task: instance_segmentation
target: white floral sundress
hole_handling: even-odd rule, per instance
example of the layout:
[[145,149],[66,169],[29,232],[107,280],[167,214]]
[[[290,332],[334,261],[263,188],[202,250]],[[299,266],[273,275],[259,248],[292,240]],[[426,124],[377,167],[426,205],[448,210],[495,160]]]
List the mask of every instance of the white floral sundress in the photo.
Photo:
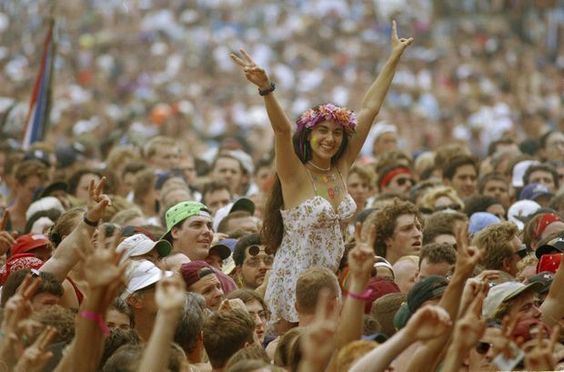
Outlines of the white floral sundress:
[[[281,211],[284,227],[283,241],[277,251],[267,286],[265,298],[271,312],[271,321],[275,322],[281,319],[291,322],[298,322],[298,315],[295,309],[297,279],[302,272],[311,267],[316,266],[328,267],[331,271],[336,272],[344,252],[344,244],[341,225],[352,217],[356,209],[356,204],[348,192],[338,206],[336,211],[328,200],[319,195],[310,198],[293,208]],[[316,195],[317,190],[312,180]]]

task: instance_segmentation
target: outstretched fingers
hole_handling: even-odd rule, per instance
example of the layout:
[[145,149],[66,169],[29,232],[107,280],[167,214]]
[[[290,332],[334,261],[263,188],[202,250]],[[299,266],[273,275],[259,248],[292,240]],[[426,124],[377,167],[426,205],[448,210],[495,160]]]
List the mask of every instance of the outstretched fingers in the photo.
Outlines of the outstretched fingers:
[[230,58],[236,63],[240,66],[242,67],[246,67],[247,65],[241,58],[234,53],[230,53]]
[[256,66],[256,63],[248,53],[246,50],[242,49],[240,49],[240,51],[247,63],[252,65],[255,66]]

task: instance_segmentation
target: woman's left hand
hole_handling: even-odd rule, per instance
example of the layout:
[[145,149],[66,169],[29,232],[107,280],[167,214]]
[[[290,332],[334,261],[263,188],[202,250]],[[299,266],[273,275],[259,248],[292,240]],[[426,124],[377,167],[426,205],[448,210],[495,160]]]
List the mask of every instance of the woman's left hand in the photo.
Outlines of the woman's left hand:
[[402,54],[405,49],[410,45],[411,45],[414,39],[412,37],[408,38],[399,38],[397,32],[397,24],[395,20],[393,20],[392,23],[392,28],[391,43],[393,51],[396,52],[396,51]]

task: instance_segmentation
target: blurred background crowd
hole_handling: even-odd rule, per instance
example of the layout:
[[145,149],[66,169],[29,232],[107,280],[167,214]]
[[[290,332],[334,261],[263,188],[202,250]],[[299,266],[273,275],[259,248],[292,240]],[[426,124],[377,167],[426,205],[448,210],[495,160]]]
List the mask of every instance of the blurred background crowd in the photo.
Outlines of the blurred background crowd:
[[[564,12],[560,1],[404,0],[290,0],[285,2],[258,0],[93,0],[72,2],[58,1],[55,12],[58,48],[48,142],[61,146],[80,141],[101,160],[116,143],[139,143],[159,133],[182,139],[187,149],[200,158],[212,160],[216,149],[227,137],[235,137],[256,160],[271,149],[269,122],[256,91],[244,82],[228,54],[244,46],[273,77],[286,110],[295,117],[310,106],[329,101],[358,110],[363,93],[382,66],[389,51],[390,18],[397,18],[400,36],[414,36],[416,42],[402,61],[380,118],[398,126],[401,148],[414,153],[454,140],[466,141],[475,155],[484,157],[488,143],[507,135],[519,142],[526,138],[537,138],[549,127],[563,127],[561,98],[564,61],[562,42]],[[47,0],[4,1],[0,6],[0,120],[3,136],[19,140],[37,69],[50,6]]]

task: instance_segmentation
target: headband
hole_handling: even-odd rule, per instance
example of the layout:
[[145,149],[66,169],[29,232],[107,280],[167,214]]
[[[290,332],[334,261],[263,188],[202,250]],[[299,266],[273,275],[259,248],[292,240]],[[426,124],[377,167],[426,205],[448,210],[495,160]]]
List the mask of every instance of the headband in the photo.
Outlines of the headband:
[[385,174],[385,176],[381,179],[379,184],[380,188],[381,188],[388,185],[395,176],[402,174],[407,174],[411,175],[411,171],[409,168],[405,167],[398,167]]
[[357,125],[357,117],[351,110],[328,103],[320,106],[314,109],[310,109],[301,114],[296,123],[299,130],[302,130],[306,128],[311,129],[319,123],[325,121],[332,121],[343,127],[346,133],[350,134],[354,133]]
[[537,223],[536,226],[534,230],[535,238],[539,238],[548,226],[552,223],[560,220],[559,216],[553,213],[547,213],[549,214],[544,214]]

